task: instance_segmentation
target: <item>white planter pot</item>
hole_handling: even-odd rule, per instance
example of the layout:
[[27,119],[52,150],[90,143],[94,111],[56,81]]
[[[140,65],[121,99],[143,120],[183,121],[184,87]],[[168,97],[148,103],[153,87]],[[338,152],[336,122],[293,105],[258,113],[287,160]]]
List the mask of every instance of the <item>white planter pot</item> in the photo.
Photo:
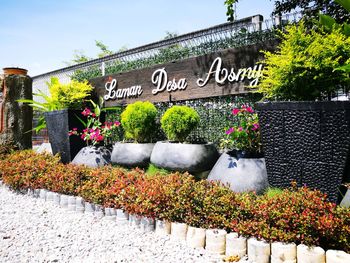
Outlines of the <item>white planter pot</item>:
[[296,244],[292,243],[273,242],[271,245],[271,263],[281,263],[285,262],[292,263],[296,263],[297,249]]
[[122,225],[128,224],[128,221],[129,217],[128,213],[124,211],[121,209],[116,209],[116,216],[117,216],[116,218],[117,224]]
[[152,218],[142,217],[140,222],[140,226],[141,230],[143,230],[145,232],[153,232],[155,229],[155,220]]
[[68,211],[75,211],[76,209],[76,197],[74,196],[69,196],[68,199]]
[[187,231],[188,227],[187,224],[183,223],[181,223],[171,222],[171,238],[175,240],[186,240]]
[[250,238],[249,240],[248,238],[248,259],[256,263],[269,263],[270,259],[270,252],[271,254],[270,244],[265,241],[261,240],[261,241],[254,238]]
[[105,208],[105,218],[108,220],[112,221],[116,221],[116,215],[117,213],[115,208]]
[[60,207],[63,208],[67,209],[68,207],[68,197],[70,196],[66,195],[61,195],[60,202]]
[[104,217],[104,210],[102,205],[98,205],[97,204],[93,205],[95,206],[94,216],[98,217],[96,218],[100,218]]
[[156,220],[156,225],[155,232],[160,235],[169,235],[171,232],[171,223],[167,221],[160,220]]
[[213,229],[208,229],[210,230],[206,230],[206,245],[205,249],[210,252],[212,253],[219,254],[225,254],[226,246],[226,237],[227,233],[225,230]]
[[60,197],[61,195],[57,193],[53,193],[53,203],[58,206],[60,205]]
[[138,228],[140,227],[141,217],[137,215],[131,215],[130,213],[129,217],[129,221],[128,219],[129,226],[132,226]]
[[40,189],[39,198],[45,200],[46,200],[46,198],[47,190],[45,189]]
[[72,161],[73,164],[84,165],[95,168],[97,167],[101,167],[109,164],[110,163],[111,153],[106,147],[87,146],[83,148],[82,148],[74,158]]
[[324,260],[326,259],[325,254],[325,250],[320,247],[309,247],[305,245],[301,244],[297,246],[297,262],[308,263],[323,263],[327,262]]
[[81,197],[76,197],[76,211],[80,213],[84,213],[85,208],[84,199]]
[[189,226],[187,230],[186,242],[189,247],[196,248],[204,248],[205,244],[206,234],[206,230],[202,228],[197,228]]
[[95,207],[93,203],[85,202],[85,213],[94,213],[95,209]]
[[350,261],[350,254],[343,252],[345,251],[333,250],[328,250],[326,253],[326,262],[329,263],[349,263]]
[[247,240],[245,237],[241,237],[237,234],[239,233],[230,233],[226,235],[226,253],[225,251],[226,256],[238,256],[241,258],[243,258],[247,253]]

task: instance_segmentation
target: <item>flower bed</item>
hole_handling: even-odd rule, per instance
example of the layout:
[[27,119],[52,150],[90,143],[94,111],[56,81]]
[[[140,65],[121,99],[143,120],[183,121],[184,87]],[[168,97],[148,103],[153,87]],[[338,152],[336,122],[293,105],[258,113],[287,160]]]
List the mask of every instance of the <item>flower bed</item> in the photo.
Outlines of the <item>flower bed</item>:
[[137,169],[129,171],[119,168],[107,167],[98,169],[88,168],[82,166],[66,165],[59,163],[59,158],[43,154],[37,154],[30,151],[23,151],[10,154],[0,160],[0,175],[5,183],[16,190],[31,188],[45,188],[60,193],[78,195],[89,201],[109,207],[122,208],[131,214],[137,214],[147,217],[187,224],[194,227],[226,229],[229,233],[234,231],[246,236],[253,236],[270,241],[293,242],[309,245],[319,245],[326,249],[332,248],[350,251],[350,209],[342,208],[327,201],[325,196],[319,191],[313,191],[306,188],[297,188],[291,187],[272,197],[265,194],[260,196],[253,193],[241,194],[234,193],[226,187],[213,182],[201,181],[196,182],[191,175],[176,173],[164,176],[160,174],[149,176],[142,170]]

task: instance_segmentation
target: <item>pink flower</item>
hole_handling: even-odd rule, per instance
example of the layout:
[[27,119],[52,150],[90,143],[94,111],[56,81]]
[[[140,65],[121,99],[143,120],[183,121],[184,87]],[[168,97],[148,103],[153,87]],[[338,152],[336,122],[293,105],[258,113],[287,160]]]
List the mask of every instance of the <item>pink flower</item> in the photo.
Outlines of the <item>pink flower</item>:
[[99,134],[98,136],[97,134],[97,137],[95,139],[97,142],[105,140],[104,139],[104,137],[103,136]]
[[236,108],[232,110],[232,114],[235,115],[237,115],[240,111],[240,109]]
[[234,128],[232,127],[228,129],[225,133],[228,135],[229,135],[234,132]]
[[91,114],[91,110],[87,108],[85,108],[83,112],[81,114],[84,116],[89,116]]
[[73,131],[77,131],[77,128],[73,128]]
[[119,126],[120,124],[120,122],[119,121],[115,121],[114,124],[114,126]]
[[247,106],[246,111],[250,113],[254,113],[254,109],[253,111],[252,107],[248,107]]
[[81,139],[85,140],[84,139],[86,135],[84,134],[82,134],[81,137]]
[[254,131],[259,129],[260,128],[259,123],[254,123],[253,126],[252,130]]
[[240,127],[238,129],[239,132],[243,131],[243,129],[244,128]]
[[95,115],[97,114],[93,113],[90,115],[94,118],[97,116]]

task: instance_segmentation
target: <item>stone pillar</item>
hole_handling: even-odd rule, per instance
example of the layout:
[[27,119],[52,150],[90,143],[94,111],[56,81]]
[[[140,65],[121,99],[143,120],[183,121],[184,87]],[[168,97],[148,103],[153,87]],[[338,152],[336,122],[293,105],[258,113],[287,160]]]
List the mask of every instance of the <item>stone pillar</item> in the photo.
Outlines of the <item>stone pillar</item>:
[[7,74],[4,68],[4,75],[0,75],[0,145],[12,146],[17,149],[23,150],[24,149],[32,149],[32,128],[33,112],[32,107],[16,101],[20,99],[32,99],[32,79],[26,75],[26,71],[17,73],[17,72]]

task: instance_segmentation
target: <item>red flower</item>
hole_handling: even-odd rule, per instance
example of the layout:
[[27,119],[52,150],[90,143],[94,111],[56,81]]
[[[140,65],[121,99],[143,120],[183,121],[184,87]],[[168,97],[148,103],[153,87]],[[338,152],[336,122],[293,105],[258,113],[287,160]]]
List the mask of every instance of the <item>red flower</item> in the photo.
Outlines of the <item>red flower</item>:
[[235,115],[237,115],[240,111],[240,109],[236,108],[232,110],[232,114]]

